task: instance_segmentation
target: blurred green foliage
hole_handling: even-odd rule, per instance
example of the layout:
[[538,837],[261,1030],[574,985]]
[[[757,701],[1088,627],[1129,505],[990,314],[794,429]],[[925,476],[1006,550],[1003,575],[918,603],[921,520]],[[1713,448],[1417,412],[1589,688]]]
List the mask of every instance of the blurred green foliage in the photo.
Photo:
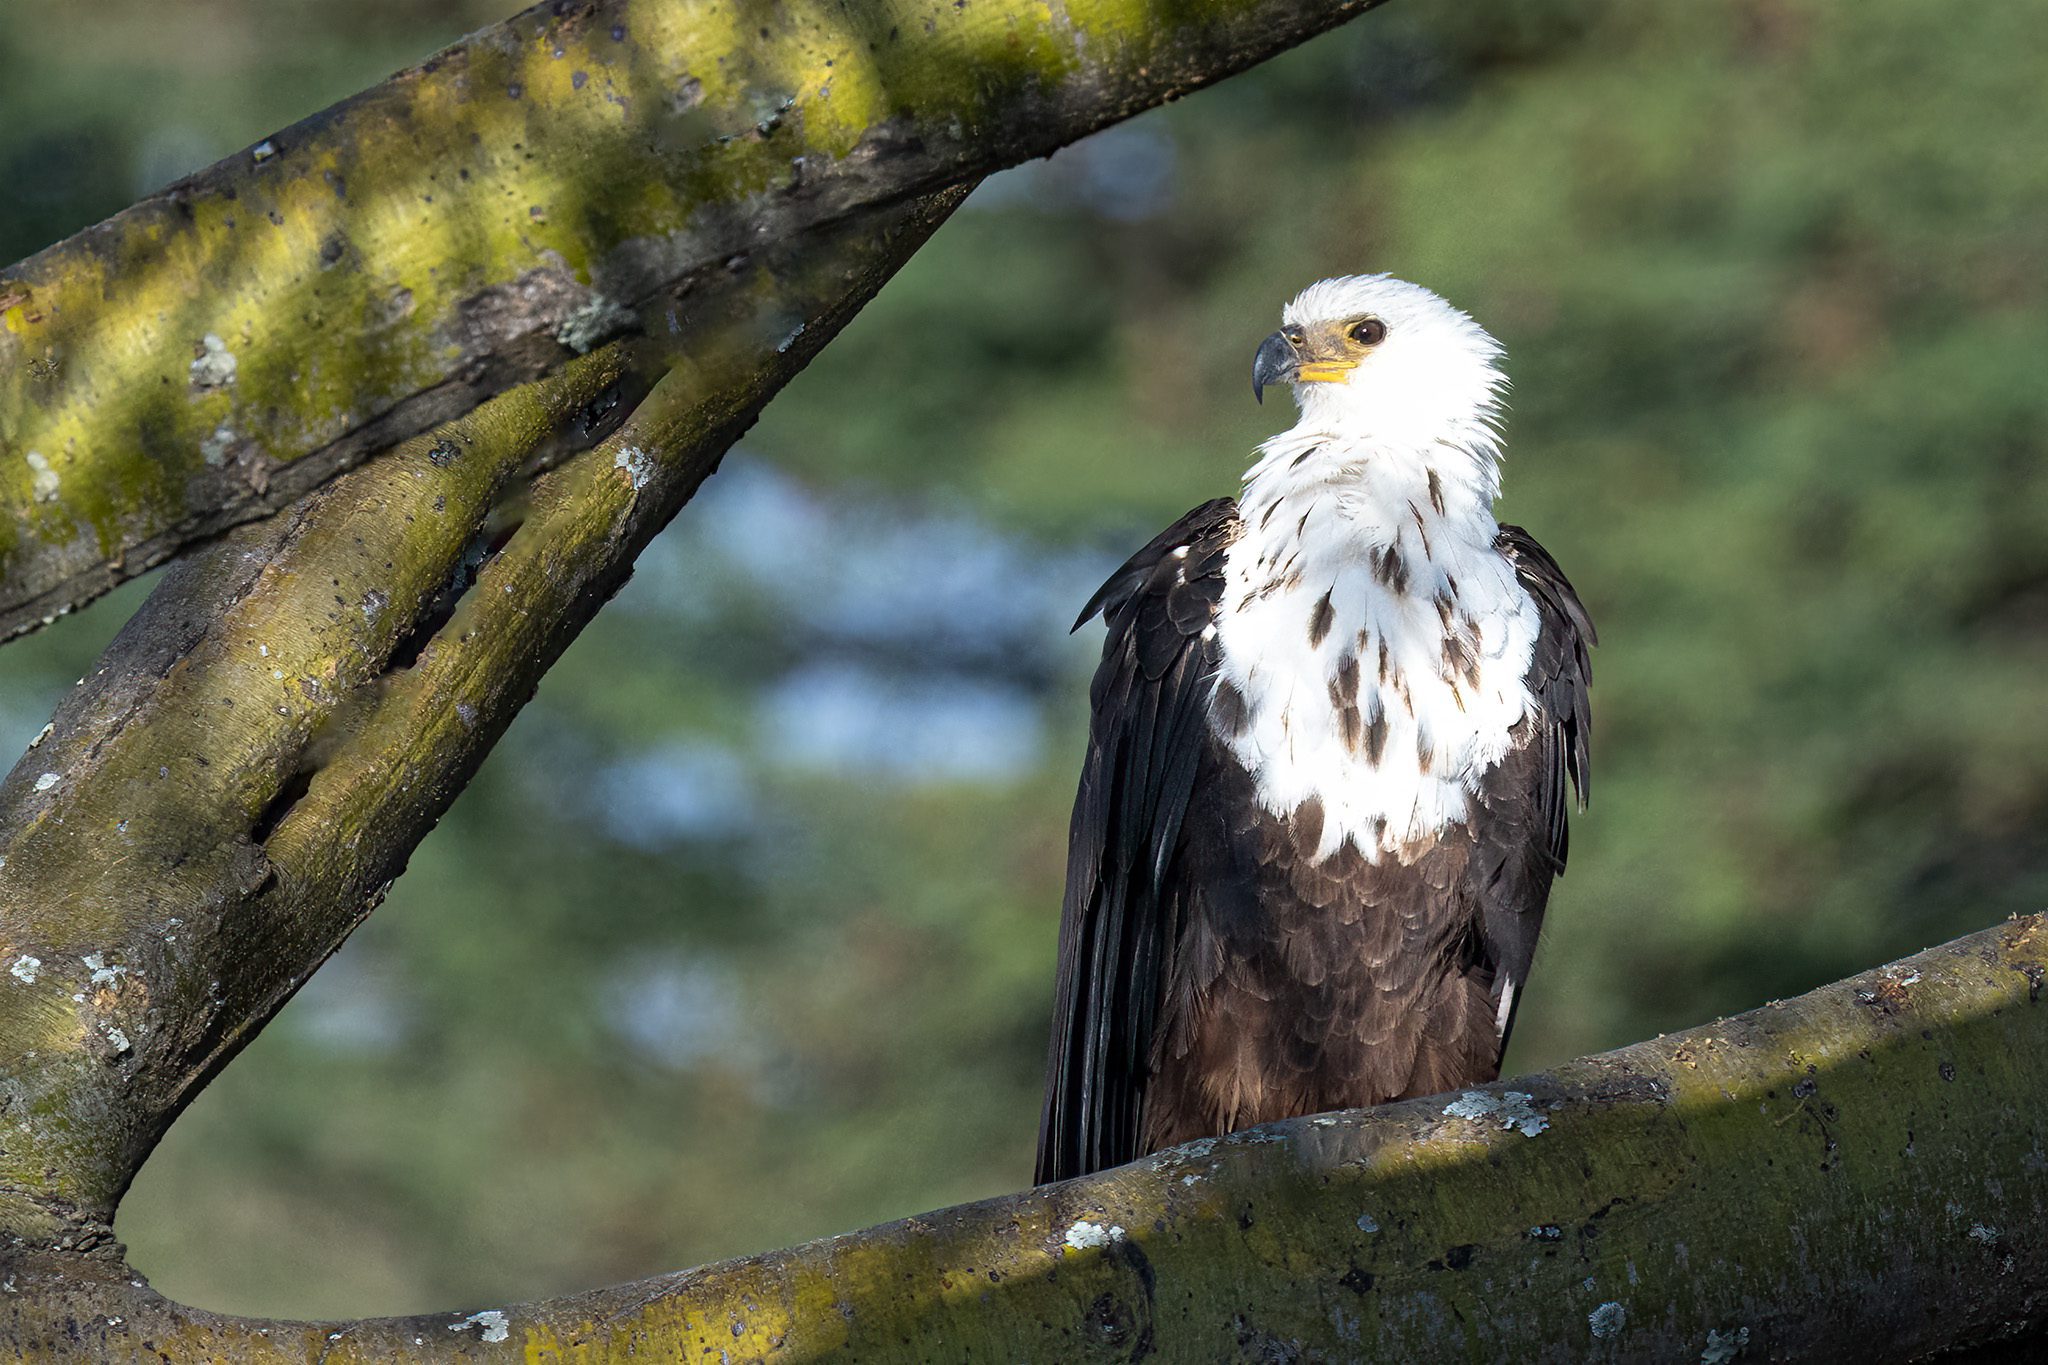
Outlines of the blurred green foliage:
[[[1515,384],[1504,516],[1528,524],[1568,568],[1599,623],[1595,808],[1580,820],[1510,1064],[1527,1069],[1791,993],[2048,901],[2048,111],[2048,3],[1951,10],[1904,0],[1565,0],[1436,7],[1407,0],[1224,86],[989,184],[782,401],[571,653],[367,927],[190,1110],[135,1186],[120,1221],[136,1262],[167,1293],[208,1307],[301,1315],[384,1313],[506,1301],[675,1268],[1017,1187],[1028,1177],[1064,842],[1094,636],[1059,633],[1102,569],[1190,505],[1231,488],[1251,446],[1288,415],[1248,401],[1249,354],[1291,291],[1321,275],[1382,268],[1429,284],[1478,315],[1507,345]],[[88,26],[33,6],[0,12],[0,259],[18,256],[502,13],[491,3],[102,0]],[[0,655],[0,728],[23,743],[137,598],[133,589]]]

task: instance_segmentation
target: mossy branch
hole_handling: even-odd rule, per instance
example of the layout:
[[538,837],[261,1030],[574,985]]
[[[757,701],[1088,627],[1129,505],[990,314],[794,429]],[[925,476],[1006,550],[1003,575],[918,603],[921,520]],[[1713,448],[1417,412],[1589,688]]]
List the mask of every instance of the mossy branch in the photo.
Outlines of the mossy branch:
[[782,238],[1014,164],[1257,62],[1361,11],[1375,0],[972,0],[789,0],[554,0],[487,31],[0,274],[0,639],[32,628],[212,532],[285,505],[332,474],[624,333],[663,334],[674,316],[665,302],[706,272]]
[[1112,1172],[781,1251],[560,1300],[355,1323],[291,1323],[224,1318],[175,1306],[123,1278],[52,1277],[24,1262],[0,1305],[0,1332],[53,1359],[207,1361],[575,1360],[1497,1361],[1910,1360],[2040,1327],[2048,1301],[2048,926],[2039,915],[2012,922],[1789,1002],[1479,1091],[1297,1121],[1181,1148]]
[[919,245],[965,191],[954,191],[823,230],[696,291],[671,369],[613,433],[525,489],[524,524],[478,567],[495,501],[540,449],[598,421],[650,365],[672,359],[646,345],[610,345],[351,472],[300,505],[176,566],[0,790],[0,1113],[0,1230],[28,1243],[81,1249],[106,1240],[115,1203],[173,1116],[366,915],[567,643],[627,576],[635,554],[670,519],[764,404]]

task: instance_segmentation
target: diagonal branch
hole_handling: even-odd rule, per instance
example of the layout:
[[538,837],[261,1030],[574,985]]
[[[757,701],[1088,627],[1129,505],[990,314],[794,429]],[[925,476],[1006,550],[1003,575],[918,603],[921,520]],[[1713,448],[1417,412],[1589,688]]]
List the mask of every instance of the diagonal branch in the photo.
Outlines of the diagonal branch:
[[0,639],[31,629],[211,533],[285,505],[336,472],[624,333],[667,333],[676,301],[730,260],[817,227],[1010,166],[1253,64],[1365,10],[1376,0],[972,0],[552,0],[0,273]]

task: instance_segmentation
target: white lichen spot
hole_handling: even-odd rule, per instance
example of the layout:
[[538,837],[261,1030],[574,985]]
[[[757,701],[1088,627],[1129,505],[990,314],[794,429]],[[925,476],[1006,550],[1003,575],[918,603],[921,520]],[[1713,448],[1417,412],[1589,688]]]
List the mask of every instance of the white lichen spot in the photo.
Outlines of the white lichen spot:
[[30,742],[27,748],[32,750],[40,746],[54,731],[54,722],[45,725]]
[[1192,1186],[1200,1182],[1202,1177],[1196,1174],[1190,1174],[1182,1177],[1181,1183],[1185,1186]]
[[1469,1091],[1444,1109],[1444,1114],[1449,1117],[1477,1120],[1496,1112],[1500,1106],[1497,1099],[1482,1092]]
[[781,339],[776,348],[778,353],[786,353],[807,330],[807,323],[799,322],[794,329]]
[[55,772],[45,772],[40,774],[33,785],[34,791],[39,793],[47,791],[59,784],[61,780],[61,775]]
[[25,984],[33,984],[37,979],[42,964],[39,958],[24,954],[16,959],[9,969],[11,974]]
[[116,1027],[109,1025],[105,1027],[105,1038],[116,1053],[125,1053],[129,1051],[131,1046],[130,1041],[123,1031]]
[[267,644],[259,644],[259,656],[268,658],[270,653]]
[[1970,1238],[1986,1245],[1994,1244],[1999,1238],[2000,1234],[1999,1229],[1979,1223],[1973,1223],[1968,1232]]
[[1111,1225],[1107,1226],[1085,1220],[1078,1220],[1065,1232],[1065,1243],[1071,1249],[1077,1251],[1101,1248],[1124,1239],[1125,1231],[1121,1226]]
[[1533,1106],[1531,1094],[1509,1091],[1498,1096],[1476,1091],[1467,1091],[1442,1111],[1446,1116],[1478,1122],[1493,1122],[1503,1129],[1517,1131],[1526,1137],[1533,1137],[1548,1129],[1548,1120]]
[[1700,1365],[1727,1365],[1736,1360],[1748,1343],[1750,1335],[1749,1330],[1745,1325],[1725,1333],[1712,1329],[1708,1329],[1706,1347],[1699,1356]]
[[28,452],[25,458],[31,472],[33,496],[37,502],[50,502],[57,499],[60,489],[60,478],[42,453],[33,450]]
[[106,964],[102,955],[96,953],[85,955],[81,960],[91,974],[90,981],[95,985],[111,986],[128,971],[127,967]]
[[217,334],[208,333],[201,340],[199,353],[189,366],[190,380],[193,388],[204,391],[224,387],[235,380],[237,368],[237,359]]
[[382,590],[373,588],[366,592],[361,599],[361,610],[366,621],[374,623],[390,604],[389,595]]
[[1623,1305],[1618,1302],[1610,1301],[1600,1305],[1588,1314],[1589,1328],[1596,1339],[1607,1339],[1616,1335],[1626,1326],[1627,1312]]
[[1381,1228],[1376,1219],[1368,1213],[1361,1213],[1355,1221],[1359,1231],[1370,1234],[1378,1232]]
[[568,314],[556,328],[554,334],[557,340],[577,354],[585,354],[603,341],[631,326],[636,318],[631,309],[602,294],[593,292],[583,304]]
[[503,1342],[509,1337],[509,1324],[505,1313],[499,1310],[485,1310],[467,1316],[448,1326],[451,1332],[463,1332],[475,1327],[480,1329],[480,1340],[489,1343]]
[[652,476],[655,467],[653,459],[648,453],[636,446],[629,446],[620,450],[615,457],[615,467],[626,470],[632,487],[636,492],[643,488]]
[[266,139],[253,147],[251,153],[252,159],[259,164],[277,155],[277,148],[272,140]]
[[[223,467],[236,440],[236,434],[227,422],[222,422],[201,444],[201,452],[205,463],[212,467]],[[194,361],[195,366],[200,362]]]

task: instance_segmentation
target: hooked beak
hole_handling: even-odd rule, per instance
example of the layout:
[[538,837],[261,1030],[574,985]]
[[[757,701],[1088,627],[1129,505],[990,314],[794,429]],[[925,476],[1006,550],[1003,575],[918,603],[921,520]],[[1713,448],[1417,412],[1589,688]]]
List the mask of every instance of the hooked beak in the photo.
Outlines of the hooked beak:
[[1360,356],[1348,352],[1340,345],[1298,328],[1290,328],[1270,335],[1262,342],[1255,356],[1253,372],[1254,398],[1263,402],[1263,389],[1269,385],[1283,382],[1295,385],[1345,382],[1360,363]]
[[1255,355],[1252,377],[1252,384],[1255,400],[1263,403],[1263,389],[1269,385],[1294,381],[1301,369],[1302,359],[1293,342],[1283,332],[1274,332],[1262,342]]

